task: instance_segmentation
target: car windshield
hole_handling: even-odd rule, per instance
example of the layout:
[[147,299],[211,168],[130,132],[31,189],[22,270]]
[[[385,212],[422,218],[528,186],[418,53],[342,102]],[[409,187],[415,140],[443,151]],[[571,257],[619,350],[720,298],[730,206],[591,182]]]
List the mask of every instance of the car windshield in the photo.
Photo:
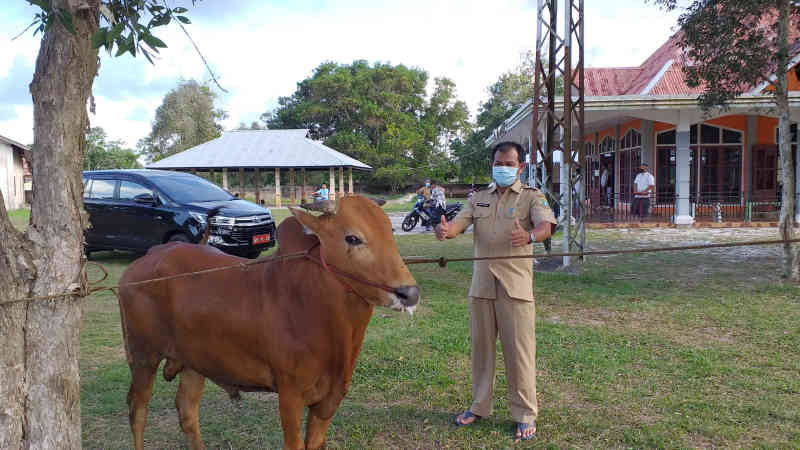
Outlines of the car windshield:
[[151,178],[153,182],[171,198],[178,203],[188,203],[218,201],[225,201],[235,199],[232,195],[214,184],[199,177],[193,176],[159,176]]

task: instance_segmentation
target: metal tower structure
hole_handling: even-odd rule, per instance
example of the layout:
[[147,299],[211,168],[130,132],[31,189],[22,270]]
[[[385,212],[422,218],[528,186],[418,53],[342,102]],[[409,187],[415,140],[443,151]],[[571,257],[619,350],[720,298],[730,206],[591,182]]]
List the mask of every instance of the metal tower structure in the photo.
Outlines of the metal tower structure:
[[[560,17],[564,32],[558,33],[559,17],[557,6],[560,0],[538,0],[538,15],[536,37],[536,66],[534,82],[531,141],[532,145],[531,163],[542,162],[541,187],[550,202],[559,202],[564,252],[576,252],[583,253],[585,244],[585,173],[587,169],[584,145],[584,0],[563,0],[565,17]],[[553,191],[553,157],[559,151],[561,155],[559,192]],[[576,258],[564,257],[563,264],[566,268],[583,262],[583,256]]]

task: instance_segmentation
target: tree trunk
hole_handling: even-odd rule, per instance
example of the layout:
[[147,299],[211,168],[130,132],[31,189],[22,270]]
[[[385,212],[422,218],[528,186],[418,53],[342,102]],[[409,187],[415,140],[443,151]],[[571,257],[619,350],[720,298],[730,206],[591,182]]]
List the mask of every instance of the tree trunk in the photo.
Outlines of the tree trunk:
[[[775,90],[776,102],[779,119],[779,149],[782,171],[782,191],[779,232],[782,239],[789,240],[793,238],[793,234],[795,210],[795,171],[790,144],[790,120],[788,94],[787,73],[789,61],[789,45],[788,41],[789,11],[791,6],[789,0],[781,0],[778,2],[779,14],[778,49]],[[792,243],[785,243],[784,248],[784,276],[795,282],[800,281],[800,254],[794,255]]]
[[66,10],[71,13],[74,33],[69,32],[57,17],[43,36],[30,89],[34,106],[33,176],[35,189],[30,224],[24,235],[13,228],[0,201],[0,328],[0,449],[72,449],[81,447],[79,367],[79,335],[81,323],[81,299],[71,295],[52,300],[4,304],[11,300],[28,296],[42,296],[73,291],[80,283],[83,254],[83,230],[87,222],[82,207],[81,169],[84,157],[85,132],[88,127],[87,102],[97,70],[98,51],[91,48],[91,37],[98,27],[98,0],[51,0],[52,11]]

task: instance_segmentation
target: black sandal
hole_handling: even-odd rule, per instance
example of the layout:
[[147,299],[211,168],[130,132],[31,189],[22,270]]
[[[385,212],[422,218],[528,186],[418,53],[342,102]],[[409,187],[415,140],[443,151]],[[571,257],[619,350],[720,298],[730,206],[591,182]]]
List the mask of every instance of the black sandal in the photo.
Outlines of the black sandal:
[[[471,412],[471,410],[466,410],[461,414],[455,417],[454,422],[458,427],[464,426],[468,426],[473,424],[483,418],[482,417]],[[474,418],[475,419],[467,423],[463,422],[465,419]]]
[[[528,440],[532,439],[536,437],[536,423],[534,420],[533,424],[525,423],[516,423],[514,434],[514,440]],[[528,436],[524,436],[524,431],[528,430],[529,428],[533,428],[534,432]]]

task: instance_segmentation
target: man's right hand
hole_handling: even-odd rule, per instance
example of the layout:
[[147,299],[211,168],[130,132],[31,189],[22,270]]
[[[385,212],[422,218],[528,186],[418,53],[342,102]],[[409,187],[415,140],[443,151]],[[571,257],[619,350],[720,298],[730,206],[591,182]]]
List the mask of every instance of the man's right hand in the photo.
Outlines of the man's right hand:
[[446,239],[449,231],[449,228],[446,217],[444,214],[441,217],[441,222],[437,225],[435,230],[437,239],[442,241]]

